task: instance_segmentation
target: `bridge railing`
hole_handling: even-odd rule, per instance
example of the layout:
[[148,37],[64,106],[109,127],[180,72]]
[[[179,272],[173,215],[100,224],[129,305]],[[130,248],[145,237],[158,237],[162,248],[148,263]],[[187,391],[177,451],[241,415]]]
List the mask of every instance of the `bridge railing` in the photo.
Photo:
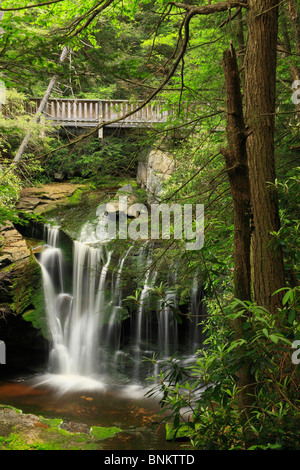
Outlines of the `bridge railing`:
[[[156,123],[166,122],[168,115],[168,111],[164,110],[164,103],[151,103],[124,119],[121,118],[129,112],[133,112],[140,102],[132,102],[125,100],[105,100],[65,99],[49,99],[45,108],[43,115],[54,123],[69,126],[91,126],[96,125],[100,122],[106,123],[120,118],[120,122],[111,124],[113,126],[117,126],[124,125],[125,127],[144,126],[150,125]],[[26,105],[26,113],[33,114],[37,112],[41,99],[37,98],[32,98]]]

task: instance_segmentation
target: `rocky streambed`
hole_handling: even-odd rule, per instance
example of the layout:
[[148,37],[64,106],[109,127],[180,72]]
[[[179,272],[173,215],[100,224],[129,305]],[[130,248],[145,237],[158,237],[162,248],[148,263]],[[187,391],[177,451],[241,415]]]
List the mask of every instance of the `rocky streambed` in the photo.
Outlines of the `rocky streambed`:
[[122,431],[116,427],[89,426],[79,423],[68,423],[59,418],[47,418],[30,414],[26,414],[16,408],[5,405],[0,405],[0,450],[98,450],[103,448],[102,441],[111,438]]

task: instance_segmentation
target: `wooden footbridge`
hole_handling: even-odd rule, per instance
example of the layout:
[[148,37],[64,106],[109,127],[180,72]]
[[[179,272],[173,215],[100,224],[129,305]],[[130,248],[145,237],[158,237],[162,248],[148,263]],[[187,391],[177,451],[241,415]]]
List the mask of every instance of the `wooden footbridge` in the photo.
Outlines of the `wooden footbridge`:
[[[164,108],[164,103],[150,103],[136,112],[133,112],[142,102],[132,102],[125,100],[108,100],[86,99],[49,99],[44,109],[43,114],[44,118],[50,121],[55,125],[65,127],[92,128],[102,123],[107,127],[130,128],[138,127],[141,128],[146,128],[156,124],[165,122],[170,114]],[[26,112],[33,115],[37,113],[42,100],[39,98],[31,98],[26,105]],[[99,137],[103,137],[103,129],[99,129]]]

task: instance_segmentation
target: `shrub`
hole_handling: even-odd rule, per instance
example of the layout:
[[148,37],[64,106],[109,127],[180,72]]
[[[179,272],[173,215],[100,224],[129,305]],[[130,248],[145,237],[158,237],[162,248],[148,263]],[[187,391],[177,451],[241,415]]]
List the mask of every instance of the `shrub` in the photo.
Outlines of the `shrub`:
[[[297,384],[299,377],[299,365],[294,362],[292,345],[295,339],[300,339],[299,319],[296,312],[299,311],[299,288],[287,289],[283,307],[275,318],[263,308],[252,303],[236,301],[230,302],[221,311],[216,309],[209,315],[204,327],[206,339],[192,366],[184,367],[173,357],[161,372],[158,381],[149,394],[159,391],[162,395],[161,404],[163,410],[169,410],[172,422],[174,439],[184,431],[190,446],[199,449],[215,449],[219,450],[238,449],[299,449],[299,400]],[[240,407],[240,395],[242,391],[239,385],[238,373],[242,366],[249,366],[254,381],[252,404],[246,409]],[[243,321],[243,338],[235,339],[233,323],[238,317]]]

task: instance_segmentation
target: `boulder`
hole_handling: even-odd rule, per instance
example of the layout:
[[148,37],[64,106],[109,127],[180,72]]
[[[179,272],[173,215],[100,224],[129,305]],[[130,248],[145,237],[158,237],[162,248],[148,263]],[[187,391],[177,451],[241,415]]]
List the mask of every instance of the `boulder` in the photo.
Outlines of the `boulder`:
[[139,161],[137,175],[137,182],[149,193],[148,202],[154,202],[158,201],[163,191],[163,182],[171,176],[175,169],[175,163],[172,155],[168,152],[157,149],[152,149],[147,159],[144,158]]
[[174,171],[174,161],[171,154],[157,149],[155,149],[150,152],[148,163],[148,168],[150,167],[153,171],[153,172],[164,175],[171,175]]

